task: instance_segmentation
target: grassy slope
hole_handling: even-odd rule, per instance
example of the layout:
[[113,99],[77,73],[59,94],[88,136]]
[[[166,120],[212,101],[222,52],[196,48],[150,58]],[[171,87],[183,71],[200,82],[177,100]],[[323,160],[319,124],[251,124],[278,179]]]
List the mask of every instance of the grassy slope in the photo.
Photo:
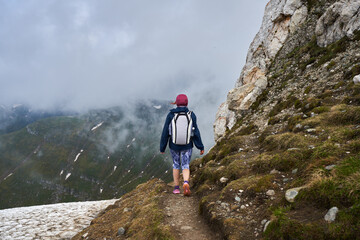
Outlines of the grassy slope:
[[[113,205],[109,206],[105,211],[92,221],[91,225],[76,235],[73,239],[83,239],[84,234],[87,239],[104,239],[104,238],[119,239],[174,239],[169,226],[164,225],[164,209],[161,208],[161,203],[165,196],[166,184],[158,179],[154,179],[140,185],[136,189],[125,195]],[[125,235],[118,235],[118,231],[121,227],[125,229]]]
[[[153,116],[141,116],[136,122],[121,122],[122,116],[117,113],[102,111],[79,117],[57,117],[40,120],[18,131],[0,136],[0,173],[1,177],[0,188],[0,208],[41,204],[57,202],[70,201],[105,199],[117,197],[133,189],[139,184],[153,177],[160,177],[165,180],[169,180],[170,175],[164,172],[169,169],[169,163],[161,156],[157,154],[158,144],[153,142],[154,136],[159,136],[156,126],[140,133],[138,124]],[[106,146],[120,141],[115,138],[126,130],[127,134],[119,145],[114,145],[114,149],[111,153]],[[89,131],[92,127],[105,120],[103,125],[95,131]],[[84,150],[76,162],[73,161],[82,148]],[[68,173],[72,174],[66,181],[65,177]],[[114,136],[110,140],[106,139],[110,136]],[[116,165],[116,171],[112,171]],[[14,174],[6,178],[10,173]],[[149,147],[145,150],[143,146]],[[131,141],[136,137],[135,142]],[[63,175],[59,173],[63,170]],[[99,189],[103,189],[102,194]]]
[[[344,38],[326,48],[318,48],[314,37],[285,56],[276,58],[270,68],[271,84],[252,106],[252,111],[242,117],[231,131],[202,159],[198,159],[191,164],[194,184],[197,194],[201,196],[200,209],[203,215],[229,239],[255,238],[276,239],[360,239],[360,85],[352,83],[352,78],[360,72],[357,58],[354,53],[360,46],[360,35],[358,31],[354,39]],[[290,203],[285,200],[285,191],[294,187],[305,187],[297,197],[295,203]],[[335,222],[327,224],[323,219],[328,209],[335,206],[340,209]],[[268,127],[257,126],[253,123],[260,118],[268,119]],[[272,220],[264,234],[262,219]],[[265,195],[268,189],[273,189],[276,194],[272,197]],[[221,176],[229,179],[227,183],[220,183]],[[337,165],[331,171],[324,168],[330,165]],[[220,203],[229,203],[229,210],[223,207]],[[270,173],[274,169],[281,172]],[[241,201],[235,201],[237,195]],[[245,210],[239,207],[245,205]],[[309,64],[313,66],[306,68]]]

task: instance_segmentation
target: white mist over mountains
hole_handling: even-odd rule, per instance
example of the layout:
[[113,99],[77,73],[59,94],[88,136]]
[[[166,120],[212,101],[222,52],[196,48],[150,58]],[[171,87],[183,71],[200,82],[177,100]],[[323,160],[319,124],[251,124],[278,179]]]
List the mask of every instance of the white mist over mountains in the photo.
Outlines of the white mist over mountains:
[[183,1],[146,0],[120,1],[113,0],[105,1],[57,1],[53,0],[39,1],[14,1],[0,0],[0,104],[27,103],[33,108],[47,109],[60,108],[77,111],[121,105],[141,99],[175,100],[176,94],[185,93],[189,98],[189,106],[198,116],[200,129],[206,146],[210,146],[213,140],[212,126],[218,106],[225,100],[226,94],[233,86],[245,61],[248,47],[259,28],[267,0],[248,1],[242,0],[219,1],[215,0]]

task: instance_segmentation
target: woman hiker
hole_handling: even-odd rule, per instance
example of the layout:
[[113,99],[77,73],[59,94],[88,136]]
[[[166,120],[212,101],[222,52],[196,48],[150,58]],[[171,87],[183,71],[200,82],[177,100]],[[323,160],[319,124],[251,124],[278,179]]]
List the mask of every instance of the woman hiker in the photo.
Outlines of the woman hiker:
[[188,98],[184,93],[177,96],[176,100],[173,104],[177,104],[177,108],[170,110],[167,116],[162,132],[160,144],[160,150],[161,154],[164,154],[167,144],[169,143],[170,152],[173,160],[173,177],[175,185],[173,192],[175,194],[180,194],[179,182],[180,174],[180,166],[181,164],[184,182],[183,186],[184,196],[189,196],[191,192],[190,191],[189,181],[190,173],[189,164],[191,159],[193,144],[200,150],[200,155],[204,154],[204,147],[201,139],[200,132],[197,126],[196,115],[187,108],[188,102]]

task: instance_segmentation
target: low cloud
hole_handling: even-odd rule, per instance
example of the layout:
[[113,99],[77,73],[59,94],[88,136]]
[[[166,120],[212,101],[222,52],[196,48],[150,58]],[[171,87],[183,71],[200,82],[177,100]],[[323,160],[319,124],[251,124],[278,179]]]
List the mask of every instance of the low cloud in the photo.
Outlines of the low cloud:
[[46,0],[42,1],[14,1],[0,0],[0,104],[26,103],[35,108],[61,108],[79,111],[96,108],[120,105],[136,99],[174,99],[178,93],[185,93],[189,95],[189,107],[195,108],[205,139],[212,138],[212,126],[218,106],[226,97],[228,90],[232,88],[244,64],[248,47],[259,28],[267,0],[249,1],[230,0],[225,2],[200,0],[170,1],[157,0],[153,1],[138,0],[130,1],[87,1],[83,0],[65,1]]

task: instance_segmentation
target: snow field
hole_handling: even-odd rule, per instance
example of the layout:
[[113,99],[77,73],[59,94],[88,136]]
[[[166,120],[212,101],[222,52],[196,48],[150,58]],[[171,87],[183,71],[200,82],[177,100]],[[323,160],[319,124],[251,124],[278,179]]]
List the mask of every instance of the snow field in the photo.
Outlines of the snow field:
[[90,224],[91,221],[95,216],[109,205],[113,204],[118,199],[111,199],[113,200],[93,201],[83,202],[63,203],[26,207],[15,208],[0,210],[0,239],[19,239],[23,240],[32,239],[67,239],[72,237]]

